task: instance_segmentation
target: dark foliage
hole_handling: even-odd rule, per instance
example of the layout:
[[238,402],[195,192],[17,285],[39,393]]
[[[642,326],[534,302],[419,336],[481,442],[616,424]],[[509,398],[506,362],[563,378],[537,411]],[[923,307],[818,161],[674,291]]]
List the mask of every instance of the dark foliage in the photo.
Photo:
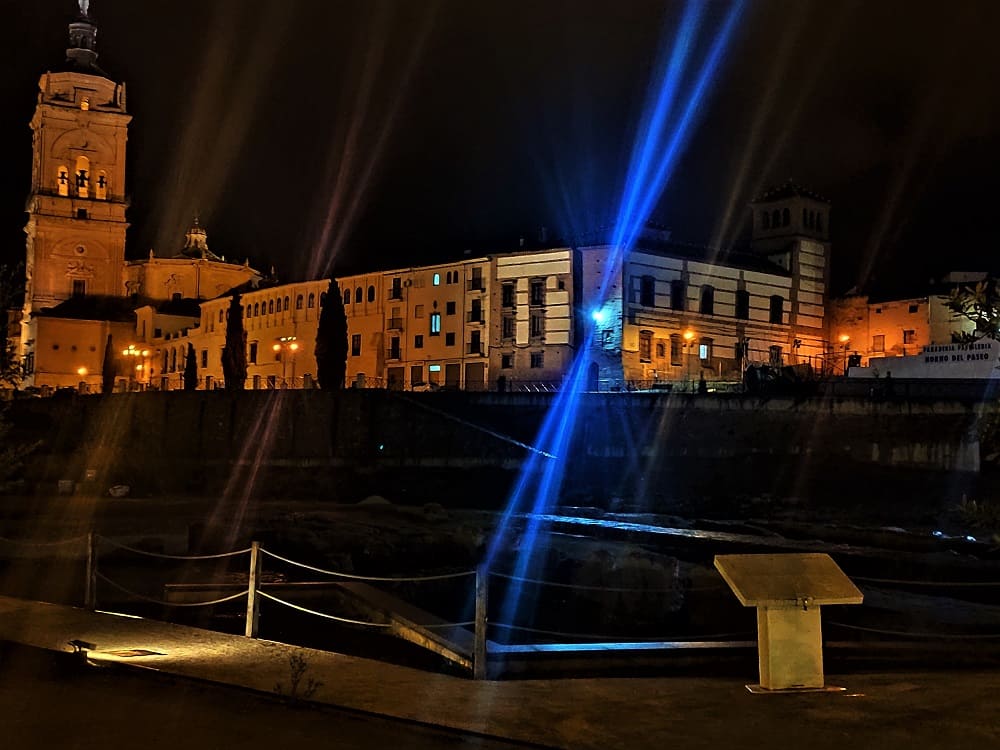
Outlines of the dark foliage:
[[223,372],[226,390],[232,392],[245,390],[247,371],[246,336],[243,323],[243,311],[240,293],[234,293],[229,307],[224,350],[222,357]]
[[197,356],[193,344],[188,343],[183,379],[184,390],[189,391],[196,390],[198,385],[198,373]]
[[348,335],[347,319],[340,290],[332,278],[322,306],[319,322],[315,352],[317,363],[317,380],[323,390],[338,390],[343,388],[347,369]]
[[114,389],[117,372],[117,360],[115,356],[114,345],[112,336],[110,333],[107,338],[102,367],[102,393],[106,395],[112,393]]

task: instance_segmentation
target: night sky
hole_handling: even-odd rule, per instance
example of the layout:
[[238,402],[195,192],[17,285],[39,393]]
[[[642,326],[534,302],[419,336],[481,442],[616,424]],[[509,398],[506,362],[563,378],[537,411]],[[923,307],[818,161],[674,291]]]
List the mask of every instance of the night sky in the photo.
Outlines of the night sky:
[[[566,237],[613,224],[652,71],[678,19],[681,3],[646,0],[282,0],[278,2],[227,0],[92,0],[103,69],[129,86],[130,257],[176,252],[193,214],[200,211],[214,251],[265,268],[273,264],[284,281],[312,275],[333,256],[341,273],[445,260],[469,251],[511,250],[546,225],[550,237]],[[899,287],[947,270],[995,269],[1000,131],[1000,41],[1000,3],[898,0],[751,0],[682,158],[651,219],[672,229],[675,238],[702,245],[747,242],[747,201],[763,187],[791,178],[834,201],[834,289]],[[74,0],[0,0],[7,58],[0,81],[8,168],[0,172],[0,262],[23,258],[23,208],[30,181],[30,121],[39,74],[61,67]],[[728,6],[721,0],[707,3],[709,32]]]

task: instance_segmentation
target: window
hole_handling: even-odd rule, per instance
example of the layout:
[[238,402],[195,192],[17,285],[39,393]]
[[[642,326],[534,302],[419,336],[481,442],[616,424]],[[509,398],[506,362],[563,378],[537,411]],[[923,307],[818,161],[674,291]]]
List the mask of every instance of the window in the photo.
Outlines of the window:
[[471,291],[484,291],[485,287],[482,275],[482,267],[473,267],[471,273],[472,277],[469,285]]
[[683,310],[686,308],[685,301],[685,285],[683,281],[676,278],[675,280],[671,281],[671,309],[676,310]]
[[823,224],[822,213],[817,212],[815,218],[815,229],[820,232],[824,231],[823,230]]
[[766,230],[770,228],[770,217],[768,211],[761,211],[760,217],[762,228]]
[[400,277],[394,277],[392,280],[390,294],[390,299],[402,299],[402,282]]
[[881,353],[885,351],[885,335],[874,335],[872,341],[872,351]]
[[388,359],[400,359],[400,337],[394,335],[390,340],[390,345],[388,355]]
[[783,362],[782,350],[782,346],[769,346],[769,359],[771,367],[781,367]]
[[655,279],[651,276],[642,276],[640,280],[640,284],[639,305],[646,307],[655,307]]
[[470,322],[479,323],[483,322],[482,307],[482,301],[478,298],[474,298],[471,303],[471,309],[469,317]]
[[784,324],[784,314],[783,309],[784,299],[779,295],[773,295],[770,299],[770,312],[769,319],[771,324]]
[[652,358],[652,341],[653,331],[644,330],[639,333],[639,356],[641,362],[650,362]]
[[357,287],[355,291],[355,304],[360,304],[363,300],[363,291],[361,287]]
[[515,335],[515,321],[513,316],[507,315],[502,318],[502,323],[501,338],[506,339],[513,339]]
[[308,308],[312,309],[313,308],[315,307],[315,295],[314,293],[310,293],[308,297]]
[[219,313],[219,321],[217,322],[221,323],[223,322],[224,314],[224,310],[220,308]]
[[534,314],[530,316],[530,336],[536,338],[544,335],[544,315]]
[[445,334],[445,346],[455,346],[456,337],[455,333],[451,332]]
[[481,331],[477,329],[472,331],[470,335],[469,353],[474,355],[477,354],[483,354],[482,349]]
[[424,305],[416,305],[414,309],[414,318],[424,318]]
[[453,282],[452,281],[452,273],[453,272],[450,271],[446,272],[446,284],[450,286]]
[[64,197],[69,195],[69,170],[64,166],[60,166],[57,171],[57,189],[58,195]]
[[914,344],[916,339],[915,330],[903,330],[903,344]]
[[675,334],[670,336],[670,361],[672,366],[679,366],[683,364],[683,343],[681,337]]
[[739,290],[736,292],[735,311],[735,317],[738,319],[748,320],[750,316],[750,293],[746,290]]
[[545,282],[540,280],[533,280],[530,285],[530,304],[534,306],[544,305],[545,299]]
[[423,383],[423,367],[420,365],[415,365],[410,367],[410,380],[411,386],[418,385]]
[[72,297],[81,297],[86,295],[86,280],[78,279],[74,279],[72,282]]
[[441,332],[441,313],[435,312],[430,314],[429,319],[430,324],[429,331],[431,336],[439,336]]
[[701,314],[710,315],[714,315],[714,288],[710,285],[703,286],[701,291],[700,306],[699,310]]
[[776,228],[780,227],[781,223],[781,219],[780,210],[774,209],[771,214],[771,218],[772,228]]
[[268,304],[268,314],[274,314],[274,302],[272,299]]
[[75,178],[77,193],[80,198],[89,198],[90,174],[90,162],[88,158],[84,156],[79,156],[76,160],[76,169]]
[[284,297],[283,310],[287,312],[290,308],[289,307],[289,303],[290,301],[288,296]]
[[353,334],[351,338],[351,352],[352,356],[361,356],[362,338],[361,334]]
[[918,304],[910,304],[908,310],[909,314],[913,314],[918,312],[919,308]]
[[446,315],[452,316],[456,314],[456,301],[447,301],[446,304]]
[[515,305],[515,284],[504,284],[502,287],[502,307],[507,308],[513,308]]
[[303,307],[304,298],[303,295],[297,295],[296,300],[296,310],[301,310]]
[[367,301],[370,303],[375,302],[376,290],[374,285],[369,285],[367,292]]
[[544,367],[544,352],[532,352],[530,355],[530,367],[533,369],[539,369]]
[[435,287],[440,285],[440,274],[438,273],[434,273],[432,279],[432,283]]
[[512,369],[514,365],[514,354],[510,353],[506,354],[501,354],[501,369]]
[[802,223],[804,227],[810,228],[812,225],[810,212],[804,208],[802,210]]
[[784,208],[782,215],[782,226],[790,226],[790,211],[788,208]]
[[422,349],[424,345],[424,339],[423,335],[414,335],[414,349]]
[[661,342],[656,343],[656,354],[657,358],[661,359],[665,358],[666,354],[666,348],[665,343]]
[[259,317],[260,312],[259,307],[259,303],[255,303],[254,306],[254,317]]
[[77,211],[77,218],[80,219],[85,220],[89,218],[89,214],[87,209],[83,208],[79,208]]
[[175,348],[171,353],[170,371],[175,373],[177,362],[177,351]]
[[249,346],[248,360],[250,364],[257,364],[258,348],[258,342],[251,342]]
[[882,309],[883,308],[879,307],[875,309],[875,314],[882,314]]
[[704,363],[708,362],[712,357],[712,352],[713,340],[709,338],[702,338],[699,344],[699,359]]
[[108,180],[106,172],[102,171],[98,173],[98,177],[96,182],[95,197],[99,200],[106,200],[108,196]]
[[208,368],[208,350],[201,350],[201,368]]

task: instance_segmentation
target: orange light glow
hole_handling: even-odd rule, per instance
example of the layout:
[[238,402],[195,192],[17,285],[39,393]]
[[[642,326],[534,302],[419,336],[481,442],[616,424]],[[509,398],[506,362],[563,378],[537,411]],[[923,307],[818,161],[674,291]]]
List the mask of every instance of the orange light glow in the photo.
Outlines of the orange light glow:
[[838,339],[840,343],[846,343],[850,341],[850,336],[846,334],[841,334]]
[[78,376],[82,377],[86,377],[87,376],[89,371],[86,367],[81,367],[76,370]]
[[274,352],[279,352],[282,348],[280,344],[274,344],[272,348]]
[[293,352],[297,351],[299,349],[299,345],[294,342],[289,345],[290,350]]
[[695,337],[695,333],[691,330],[686,330],[683,334],[684,340],[690,342]]

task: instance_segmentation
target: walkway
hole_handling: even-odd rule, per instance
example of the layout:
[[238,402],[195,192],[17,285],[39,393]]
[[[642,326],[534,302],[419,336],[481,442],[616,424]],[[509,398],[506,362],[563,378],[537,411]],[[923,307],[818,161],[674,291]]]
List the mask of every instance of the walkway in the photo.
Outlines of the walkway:
[[[307,661],[305,676],[323,682],[312,697],[319,702],[369,713],[546,746],[569,748],[642,748],[672,746],[688,748],[757,747],[778,737],[786,747],[807,746],[812,750],[846,747],[973,748],[1000,747],[1000,722],[996,708],[1000,674],[985,672],[862,674],[828,678],[831,683],[848,686],[848,693],[786,696],[750,696],[739,679],[675,677],[477,682],[374,661],[158,622],[97,613],[67,607],[0,597],[0,640],[66,652],[68,640],[77,639],[96,644],[95,658],[268,693],[279,683],[289,683],[289,656],[300,655]],[[149,655],[125,656],[126,651],[154,652]]]

